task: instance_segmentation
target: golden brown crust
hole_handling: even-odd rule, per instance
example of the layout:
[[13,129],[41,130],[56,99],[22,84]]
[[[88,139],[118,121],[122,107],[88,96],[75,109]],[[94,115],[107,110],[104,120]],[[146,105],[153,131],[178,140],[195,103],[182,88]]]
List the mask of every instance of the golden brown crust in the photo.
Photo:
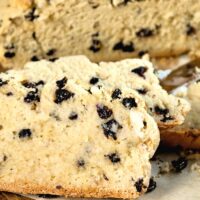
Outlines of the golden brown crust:
[[25,181],[15,181],[17,182],[7,184],[3,183],[0,183],[0,191],[12,192],[24,194],[50,194],[68,197],[77,197],[88,198],[92,197],[99,198],[117,198],[130,199],[128,198],[134,199],[138,198],[140,194],[136,192],[133,190],[115,190],[115,191],[108,188],[91,188],[93,187],[87,188],[83,188],[85,187],[79,188],[71,187],[71,186],[59,189],[57,189],[51,186],[46,186],[33,183],[29,183]]
[[165,130],[161,130],[161,140],[163,144],[168,146],[171,147],[181,146],[184,149],[200,149],[200,131],[199,129],[195,129],[179,130],[173,129],[169,130],[167,129]]

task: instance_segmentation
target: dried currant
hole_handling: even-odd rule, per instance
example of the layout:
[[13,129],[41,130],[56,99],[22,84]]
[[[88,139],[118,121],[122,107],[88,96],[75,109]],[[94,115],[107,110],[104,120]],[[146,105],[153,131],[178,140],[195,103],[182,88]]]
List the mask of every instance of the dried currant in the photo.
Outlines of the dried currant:
[[117,132],[118,130],[124,128],[114,119],[112,119],[107,122],[101,125],[103,129],[104,135],[108,138],[110,137],[114,139],[115,140],[117,140]]
[[140,66],[140,67],[135,68],[130,71],[140,76],[141,77],[145,78],[144,73],[147,71],[147,67]]
[[103,119],[109,119],[107,118],[111,117],[112,113],[113,114],[112,110],[107,107],[107,106],[100,104],[99,104],[95,107],[97,108],[97,112],[100,118]]
[[59,104],[66,100],[67,100],[74,96],[74,93],[71,92],[65,89],[60,89],[60,88],[56,90],[55,93],[55,98],[54,102],[57,104]]
[[19,138],[27,138],[31,137],[32,133],[30,129],[22,129],[21,131],[20,129],[19,135],[18,133]]
[[111,99],[115,99],[120,98],[120,96],[122,93],[120,89],[119,88],[115,89],[112,93],[111,97],[113,98]]
[[136,104],[135,98],[129,97],[128,98],[124,98],[122,101],[122,103],[124,106],[125,107],[130,109],[134,107],[137,107],[137,102]]

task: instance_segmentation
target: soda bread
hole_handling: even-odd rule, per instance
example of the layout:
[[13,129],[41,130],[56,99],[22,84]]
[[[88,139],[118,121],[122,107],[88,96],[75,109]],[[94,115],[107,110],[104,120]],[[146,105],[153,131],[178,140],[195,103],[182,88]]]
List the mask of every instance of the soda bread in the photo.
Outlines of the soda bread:
[[[101,87],[94,84],[97,80],[93,78],[89,81],[93,86],[89,92],[82,81],[68,78],[68,66],[72,65],[66,59],[64,68],[61,64],[65,59],[61,59],[54,63],[43,61],[36,63],[29,63],[24,70],[13,70],[0,74],[0,103],[1,107],[0,120],[0,190],[25,194],[50,194],[74,197],[95,197],[136,198],[146,191],[149,183],[151,168],[149,160],[155,152],[159,142],[159,131],[153,118],[146,113],[144,101],[135,91],[122,86],[120,95],[117,91],[111,95],[103,83]],[[77,64],[85,63],[84,59],[74,58],[72,64]],[[76,66],[70,70],[77,70]]]
[[185,122],[181,125],[180,126],[169,129],[160,132],[164,143],[165,144],[169,146],[180,146],[184,148],[191,149],[200,149],[200,119],[199,117],[200,109],[199,105],[200,101],[200,82],[198,81],[189,86],[186,93],[183,94],[184,98],[188,100],[191,104],[191,110],[187,116],[186,117]]
[[200,27],[200,5],[198,0],[183,0],[179,1],[173,0],[168,1],[164,0],[153,0],[149,1],[139,0],[84,0],[80,1],[76,0],[55,0],[51,1],[43,0],[9,0],[11,1],[0,0],[1,7],[0,28],[0,63],[6,68],[21,68],[27,61],[31,61],[39,60],[43,58],[51,60],[61,56],[83,54],[88,56],[91,60],[96,62],[103,61],[113,61],[142,55],[147,51],[152,57],[179,55],[182,53],[199,49]]
[[[91,93],[96,93],[96,87],[105,88],[113,99],[120,99],[123,93],[122,89],[123,87],[128,88],[137,92],[146,103],[146,108],[151,116],[152,115],[160,127],[165,128],[175,126],[183,123],[185,115],[187,114],[190,108],[189,104],[181,98],[174,97],[173,95],[169,95],[165,90],[163,90],[159,84],[159,80],[154,73],[154,69],[152,64],[148,61],[143,59],[128,59],[116,62],[101,62],[98,64],[92,63],[89,59],[84,56],[73,56],[61,58],[53,62],[43,60],[38,62],[31,62],[27,64],[25,70],[30,69],[36,73],[38,73],[38,66],[40,70],[43,68],[52,70],[46,70],[47,71],[44,75],[42,72],[38,75],[42,78],[53,76],[59,79],[61,74],[66,73],[66,76],[70,78],[70,79],[74,79],[77,84],[81,84],[85,89]],[[52,76],[52,71],[55,73]]]

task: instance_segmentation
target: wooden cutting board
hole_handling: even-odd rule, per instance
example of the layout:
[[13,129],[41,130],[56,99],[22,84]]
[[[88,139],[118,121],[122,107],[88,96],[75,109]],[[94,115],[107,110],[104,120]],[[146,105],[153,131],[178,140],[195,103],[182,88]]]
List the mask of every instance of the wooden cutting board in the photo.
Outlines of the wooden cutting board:
[[32,200],[29,198],[20,196],[15,194],[3,192],[1,192],[0,195],[0,200]]

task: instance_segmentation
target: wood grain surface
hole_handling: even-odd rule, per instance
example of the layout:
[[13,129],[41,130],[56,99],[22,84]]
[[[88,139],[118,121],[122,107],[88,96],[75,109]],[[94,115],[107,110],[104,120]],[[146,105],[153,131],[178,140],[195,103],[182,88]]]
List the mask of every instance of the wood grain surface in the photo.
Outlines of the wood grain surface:
[[29,198],[20,196],[20,195],[9,193],[4,192],[0,192],[0,200],[32,200]]

